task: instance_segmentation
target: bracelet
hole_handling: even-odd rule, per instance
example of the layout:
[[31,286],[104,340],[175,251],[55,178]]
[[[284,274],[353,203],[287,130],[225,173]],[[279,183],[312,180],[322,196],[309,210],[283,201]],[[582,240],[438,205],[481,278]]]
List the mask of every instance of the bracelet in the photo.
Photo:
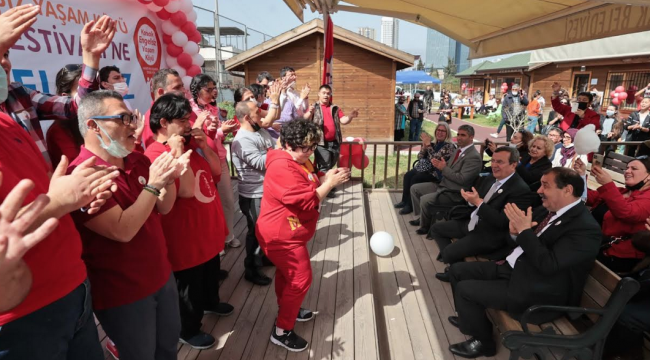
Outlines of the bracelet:
[[271,103],[270,106],[270,108],[274,109],[278,109],[281,107],[277,104]]
[[153,194],[157,197],[159,197],[161,194],[160,190],[156,188],[151,185],[147,184],[148,185],[145,185],[143,189]]

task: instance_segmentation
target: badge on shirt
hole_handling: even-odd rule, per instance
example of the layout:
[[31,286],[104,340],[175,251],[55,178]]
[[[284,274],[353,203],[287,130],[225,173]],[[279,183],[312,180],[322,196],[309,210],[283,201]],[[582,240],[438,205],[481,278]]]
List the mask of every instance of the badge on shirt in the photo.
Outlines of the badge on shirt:
[[554,225],[556,226],[561,224],[561,220],[559,221]]
[[143,176],[139,176],[138,181],[141,185],[146,185],[147,181],[146,180]]
[[496,192],[499,194],[501,194],[503,191],[503,189],[500,189]]
[[313,174],[310,173],[308,176],[308,179],[313,182],[314,182],[314,179]]

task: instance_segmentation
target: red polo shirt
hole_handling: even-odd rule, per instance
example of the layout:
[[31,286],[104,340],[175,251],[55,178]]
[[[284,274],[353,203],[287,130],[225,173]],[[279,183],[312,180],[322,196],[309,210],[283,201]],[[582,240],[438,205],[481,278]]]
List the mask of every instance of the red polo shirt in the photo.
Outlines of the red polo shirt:
[[[133,205],[148,182],[150,160],[142,154],[133,152],[124,159],[124,169],[120,169],[120,176],[114,180],[119,188],[97,214],[90,215],[80,211],[73,212],[73,216],[83,243],[83,259],[86,263],[89,277],[92,287],[93,307],[100,310],[129,304],[149,296],[161,288],[168,280],[172,271],[167,256],[167,250],[161,222],[161,216],[154,208],[142,227],[130,242],[124,243],[107,238],[92,231],[84,226],[86,222],[116,206],[126,209]],[[68,173],[94,154],[82,146],[79,155],[68,168]],[[95,161],[99,165],[110,165],[99,158]]]
[[[332,112],[331,106],[320,104],[323,116],[323,132],[325,141],[333,141],[337,139],[336,132],[336,128]],[[339,107],[338,115],[339,119],[344,116],[343,112]]]
[[78,156],[80,147],[75,143],[72,132],[61,125],[61,120],[56,120],[50,127],[47,132],[46,137],[47,149],[52,161],[53,169],[57,167],[61,159],[62,155],[65,155],[70,162]]
[[[174,271],[180,271],[203,264],[214,257],[224,249],[225,239],[228,232],[219,195],[212,177],[210,167],[207,161],[194,149],[190,157],[190,165],[195,175],[195,198],[177,198],[172,209],[168,214],[163,216],[162,224],[167,243],[168,257]],[[170,147],[159,142],[154,142],[148,146],[145,154],[152,162],[164,152],[170,151]]]
[[[81,284],[86,277],[86,269],[81,257],[81,242],[71,217],[67,214],[59,220],[59,224],[53,232],[45,239],[26,253],[24,259],[32,274],[32,284],[31,289],[24,301],[14,308],[6,312],[0,312],[0,326],[31,313],[64,297]],[[48,166],[33,140],[25,130],[15,123],[13,119],[4,114],[0,114],[0,170],[3,176],[0,188],[0,201],[4,201],[10,190],[14,188],[21,179],[29,179],[34,182],[35,187],[26,198],[25,204],[32,202],[39,194],[47,193],[49,187]]]

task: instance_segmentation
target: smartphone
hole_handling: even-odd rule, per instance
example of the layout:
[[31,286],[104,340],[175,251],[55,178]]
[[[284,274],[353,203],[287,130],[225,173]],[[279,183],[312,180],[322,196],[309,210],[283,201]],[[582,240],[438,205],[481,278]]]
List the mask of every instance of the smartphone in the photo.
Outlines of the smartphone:
[[595,166],[602,167],[604,163],[604,155],[600,154],[594,154],[592,162],[592,166]]
[[571,112],[575,112],[574,113],[578,110],[578,103],[571,103]]

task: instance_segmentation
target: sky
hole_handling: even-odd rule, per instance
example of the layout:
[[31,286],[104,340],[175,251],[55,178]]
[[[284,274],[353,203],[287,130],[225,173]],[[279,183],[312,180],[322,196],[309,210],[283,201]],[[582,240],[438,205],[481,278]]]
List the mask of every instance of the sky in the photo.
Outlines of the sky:
[[[231,19],[245,24],[249,27],[272,36],[277,36],[300,25],[300,21],[282,0],[218,0],[219,14]],[[425,55],[427,28],[399,20],[399,32],[398,49],[416,55]],[[376,35],[376,41],[380,39],[381,16],[344,12],[340,12],[332,15],[332,20],[335,25],[345,28],[356,33],[359,27],[370,27],[375,29]],[[194,5],[214,10],[214,0],[193,0]],[[252,32],[249,38],[249,48],[264,41],[262,35]],[[322,18],[320,14],[311,12],[308,7],[304,12],[305,23],[315,18]],[[198,21],[200,26],[211,21],[210,14],[198,11],[199,17]],[[220,27],[237,25],[228,20],[222,20]]]

